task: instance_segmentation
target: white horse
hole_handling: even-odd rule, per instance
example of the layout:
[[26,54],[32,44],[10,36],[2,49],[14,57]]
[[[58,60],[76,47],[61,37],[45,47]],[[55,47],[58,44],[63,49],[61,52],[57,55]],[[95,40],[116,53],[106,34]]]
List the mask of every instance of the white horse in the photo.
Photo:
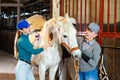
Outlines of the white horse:
[[76,31],[72,23],[71,23],[68,15],[64,16],[66,17],[61,17],[53,18],[45,22],[45,23],[41,31],[37,33],[38,34],[40,34],[41,38],[42,39],[40,39],[34,43],[33,42],[34,38],[35,34],[36,35],[36,33],[30,34],[29,38],[31,42],[32,43],[33,43],[34,47],[36,48],[41,47],[50,40],[51,40],[51,46],[50,46],[40,54],[36,55],[33,56],[32,61],[36,62],[39,66],[39,76],[40,80],[45,80],[45,76],[46,70],[50,69],[49,70],[49,80],[55,80],[55,75],[58,68],[58,66],[62,56],[61,45],[61,44],[66,47],[71,54],[71,55],[74,54],[79,53],[81,56],[81,52],[78,47],[76,35]]

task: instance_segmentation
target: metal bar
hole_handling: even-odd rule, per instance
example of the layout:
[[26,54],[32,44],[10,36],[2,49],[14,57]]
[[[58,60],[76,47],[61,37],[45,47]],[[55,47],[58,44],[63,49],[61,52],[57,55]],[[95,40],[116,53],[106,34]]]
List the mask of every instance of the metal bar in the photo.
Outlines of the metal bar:
[[109,33],[103,32],[101,34],[102,36],[100,37],[105,37],[116,38],[120,38],[120,33],[113,33],[115,32],[111,33],[113,32]]
[[91,3],[92,0],[90,0],[89,13],[90,11],[89,20],[90,21],[89,24],[91,21],[91,5],[92,1]]
[[86,14],[86,8],[87,4],[86,0],[85,1],[85,12],[84,21],[85,19],[84,24],[84,31],[86,27],[86,17],[87,19]]
[[60,0],[60,16],[63,16],[64,14],[64,0]]
[[114,0],[114,33],[116,33],[116,20],[117,10],[116,6],[117,8],[117,0]]
[[110,22],[109,24],[110,18],[109,19],[110,15],[110,0],[108,0],[108,7],[107,11],[108,9],[107,18],[107,24],[108,22],[107,31],[108,33],[110,29]]
[[94,19],[96,23],[97,20],[97,0],[95,0],[95,18]]
[[[76,7],[76,27],[77,31],[79,31],[78,28],[78,0],[76,0],[76,4],[77,2]],[[74,1],[75,0],[73,0],[73,1]]]
[[82,31],[82,0],[79,2],[81,3],[80,6],[80,31]]
[[101,46],[102,44],[102,37],[101,39],[102,36],[101,34],[103,31],[102,32],[103,28],[103,24],[104,12],[104,0],[100,0],[100,11],[99,16],[100,28],[100,32],[98,37],[98,41]]

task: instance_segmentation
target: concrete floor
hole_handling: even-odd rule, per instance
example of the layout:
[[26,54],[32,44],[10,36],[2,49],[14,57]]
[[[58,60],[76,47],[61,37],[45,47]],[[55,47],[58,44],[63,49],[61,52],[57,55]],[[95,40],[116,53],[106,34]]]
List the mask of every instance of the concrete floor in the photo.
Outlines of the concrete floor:
[[[17,62],[17,58],[16,60],[13,55],[9,55],[11,54],[4,51],[0,50],[0,80],[15,80],[14,69]],[[38,76],[39,78],[38,73],[38,69],[36,68],[33,72],[35,75],[36,80],[38,80]]]
[[8,53],[1,50],[0,51],[0,73],[14,73],[14,69],[17,62],[17,61],[13,56]]

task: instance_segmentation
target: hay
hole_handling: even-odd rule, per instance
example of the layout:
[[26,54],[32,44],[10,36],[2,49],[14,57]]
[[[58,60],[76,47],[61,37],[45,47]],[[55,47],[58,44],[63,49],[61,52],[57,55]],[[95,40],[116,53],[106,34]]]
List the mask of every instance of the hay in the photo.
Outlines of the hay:
[[41,15],[36,14],[26,19],[32,26],[33,27],[30,27],[32,31],[36,29],[40,29],[41,30],[42,29],[44,24],[46,21],[45,17],[44,17]]

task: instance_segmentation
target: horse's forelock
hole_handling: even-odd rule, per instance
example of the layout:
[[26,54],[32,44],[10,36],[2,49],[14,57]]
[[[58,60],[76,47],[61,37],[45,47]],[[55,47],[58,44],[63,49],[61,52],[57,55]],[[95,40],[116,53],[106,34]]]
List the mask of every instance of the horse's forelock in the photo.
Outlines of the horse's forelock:
[[68,30],[73,30],[75,33],[75,28],[73,24],[72,23],[67,20],[69,19],[64,19],[62,22],[62,27],[66,27],[64,28]]

